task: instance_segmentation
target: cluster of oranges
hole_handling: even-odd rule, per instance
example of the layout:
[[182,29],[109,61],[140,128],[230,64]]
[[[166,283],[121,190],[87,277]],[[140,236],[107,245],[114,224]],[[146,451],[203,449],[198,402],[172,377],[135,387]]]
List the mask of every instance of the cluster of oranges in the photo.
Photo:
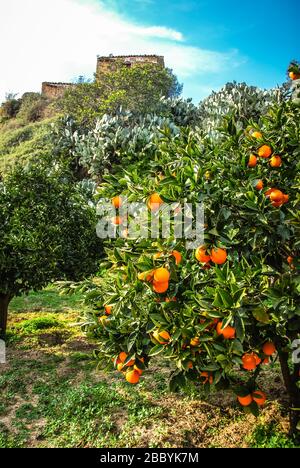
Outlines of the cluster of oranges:
[[255,402],[258,406],[263,406],[267,398],[266,394],[263,391],[259,390],[255,390],[255,391],[244,396],[237,396],[237,398],[240,404],[245,407],[251,405],[251,403]]
[[[153,291],[160,294],[164,293],[168,290],[169,286],[170,276],[171,276],[169,270],[165,267],[162,267],[144,272],[138,273],[138,279],[142,281],[146,281],[152,283]],[[175,260],[176,265],[180,264],[182,260],[182,256],[180,252],[174,249],[171,253]],[[154,259],[158,259],[165,254],[163,252],[159,252],[154,255]],[[174,300],[174,298],[170,298],[165,302],[169,302]]]
[[255,370],[260,363],[267,364],[269,361],[269,357],[273,355],[276,351],[276,349],[274,343],[270,341],[267,341],[262,347],[262,351],[264,355],[265,356],[263,360],[254,352],[244,354],[242,358],[242,364],[244,369],[250,371]]
[[[282,164],[282,160],[280,156],[273,154],[272,148],[266,144],[259,147],[257,151],[257,155],[253,154],[250,155],[248,163],[248,167],[252,168],[256,166],[258,161],[258,157],[265,159],[271,158],[269,159],[271,168],[279,168]],[[270,199],[272,206],[276,207],[280,207],[289,201],[289,196],[280,190],[276,188],[270,188],[265,192],[265,196]],[[263,136],[261,132],[257,131],[251,132],[251,137],[258,139],[262,139]],[[256,183],[255,187],[257,190],[261,190],[265,187],[263,182],[260,178]]]
[[211,261],[216,264],[220,265],[225,263],[227,259],[227,253],[225,249],[219,248],[212,248],[209,255],[205,246],[201,246],[196,249],[195,254],[196,259],[201,263],[208,265],[210,261]]
[[[126,381],[132,384],[137,384],[143,372],[143,370],[139,368],[134,359],[130,359],[128,362],[128,355],[126,352],[122,351],[118,356],[116,360],[116,364],[117,370],[125,374]],[[143,363],[145,358],[141,357],[140,356],[139,361]]]
[[[257,157],[255,154],[251,154],[248,161],[248,167],[252,168],[256,166],[258,161],[258,157],[260,157],[264,159],[270,158],[270,166],[274,168],[279,168],[282,164],[282,160],[280,156],[278,155],[274,155],[272,150],[270,146],[266,145],[264,145],[259,148],[257,152]],[[253,132],[250,136],[257,138],[262,138],[262,134],[259,132]]]

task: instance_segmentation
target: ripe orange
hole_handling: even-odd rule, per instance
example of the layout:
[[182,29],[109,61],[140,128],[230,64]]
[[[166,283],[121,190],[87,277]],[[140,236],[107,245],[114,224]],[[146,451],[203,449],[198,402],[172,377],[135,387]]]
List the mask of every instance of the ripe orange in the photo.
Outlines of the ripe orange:
[[255,356],[254,358],[253,354],[245,354],[242,356],[243,368],[246,370],[250,370],[248,371],[254,370],[257,366]]
[[211,252],[211,260],[216,264],[224,264],[227,258],[227,254],[226,250],[219,248],[213,248]]
[[192,361],[188,361],[187,364],[188,369],[192,369],[193,367],[193,362]]
[[277,189],[274,189],[270,194],[270,200],[273,202],[282,202],[283,200],[283,196],[284,196],[283,192]]
[[180,264],[182,260],[182,256],[180,252],[176,250],[174,250],[173,252],[172,250],[172,255],[173,255],[175,259],[176,265],[179,265]]
[[116,196],[112,198],[112,205],[117,209],[121,207],[122,203],[122,198],[120,196]]
[[269,341],[263,344],[262,349],[263,353],[267,356],[271,356],[272,355],[276,352],[276,348],[273,342]]
[[254,400],[257,404],[258,406],[262,406],[265,402],[267,398],[266,394],[263,392],[259,390],[255,390],[252,394],[253,401]]
[[153,255],[153,259],[155,260],[163,256],[165,254],[162,252],[158,252]]
[[138,373],[140,377],[143,373],[143,370],[139,368],[135,365],[134,364],[134,369],[137,373],[138,371]]
[[170,274],[168,270],[166,268],[162,267],[157,269],[156,269],[154,273],[154,281],[157,283],[164,283],[168,282],[170,278]]
[[251,137],[259,139],[262,138],[262,133],[258,131],[255,131],[251,133]]
[[105,307],[105,311],[107,315],[111,315],[112,311],[112,306],[110,306],[106,305]]
[[237,396],[237,398],[239,402],[242,406],[248,406],[252,403],[253,399],[250,393],[249,395],[247,395],[243,397],[241,396]]
[[190,340],[190,344],[192,347],[196,347],[199,346],[200,342],[200,341],[199,337],[195,337]]
[[277,155],[273,155],[270,160],[270,163],[271,167],[276,168],[281,166],[282,165],[282,161],[281,157]]
[[262,360],[262,364],[265,365],[269,364],[269,357],[267,357]]
[[213,378],[212,374],[205,371],[203,371],[200,373],[200,377],[201,379],[203,384],[206,384],[208,382],[210,384],[214,383],[213,382]]
[[123,370],[124,364],[122,363],[118,363],[117,366],[117,370],[121,372]]
[[123,351],[119,354],[118,358],[122,364],[123,363],[124,363],[128,356],[126,352]]
[[211,259],[210,255],[208,255],[205,248],[203,247],[198,247],[195,252],[195,256],[198,261],[202,263],[206,263],[210,261]]
[[117,225],[121,225],[123,222],[123,218],[119,216],[114,216],[116,217],[112,217],[111,220],[112,224]]
[[155,211],[159,209],[160,205],[163,204],[163,201],[158,193],[154,193],[149,197],[147,205],[148,207],[151,211]]
[[169,333],[168,332],[164,330],[160,331],[156,330],[155,332],[154,330],[153,336],[157,342],[158,341],[161,344],[166,344],[170,341],[171,337]]
[[263,182],[260,178],[260,181],[259,179],[255,187],[257,190],[262,190],[264,186]]
[[263,158],[267,158],[271,156],[272,152],[272,151],[271,147],[267,145],[262,145],[258,150],[258,155]]
[[262,361],[260,357],[255,353],[253,351],[252,356],[254,357],[256,364],[257,367]]
[[125,375],[127,382],[131,383],[132,384],[136,384],[138,383],[140,378],[140,374],[135,370],[128,370]]
[[235,332],[236,332],[235,328],[231,326],[227,326],[224,328],[222,328],[222,323],[220,320],[217,325],[216,330],[218,335],[224,335],[222,336],[226,339],[234,339],[235,337]]
[[296,80],[300,79],[300,74],[293,72],[289,72],[289,76],[291,80]]
[[248,168],[249,167],[251,168],[256,166],[257,164],[257,157],[255,155],[251,154],[249,158],[248,164]]
[[169,287],[169,282],[159,282],[153,281],[153,288],[154,292],[159,293],[163,293],[167,291]]
[[291,265],[292,264],[294,259],[293,258],[292,256],[288,256],[287,259],[288,264]]

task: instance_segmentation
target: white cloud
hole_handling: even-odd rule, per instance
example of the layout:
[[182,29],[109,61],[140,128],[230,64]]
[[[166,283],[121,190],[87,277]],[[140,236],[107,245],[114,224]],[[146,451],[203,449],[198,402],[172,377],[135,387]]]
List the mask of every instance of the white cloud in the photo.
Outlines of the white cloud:
[[187,45],[181,32],[159,25],[145,26],[131,22],[119,14],[106,9],[104,5],[94,0],[1,0],[0,11],[1,20],[0,37],[0,102],[4,99],[5,93],[12,91],[21,94],[26,91],[40,91],[42,81],[69,81],[74,77],[82,74],[92,77],[96,67],[96,55],[157,53],[165,56],[167,66],[173,68],[180,78],[189,80],[208,72],[215,73],[238,64],[239,58],[236,50],[225,53],[215,52]]

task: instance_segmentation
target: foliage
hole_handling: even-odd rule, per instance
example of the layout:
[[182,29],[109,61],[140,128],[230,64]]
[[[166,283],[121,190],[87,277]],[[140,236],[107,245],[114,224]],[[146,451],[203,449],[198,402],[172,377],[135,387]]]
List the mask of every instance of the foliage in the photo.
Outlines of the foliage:
[[21,105],[17,117],[25,123],[35,122],[41,120],[44,116],[45,110],[49,103],[49,101],[39,93],[28,92],[23,95],[21,101]]
[[154,111],[159,103],[162,96],[177,95],[180,90],[177,83],[176,78],[171,71],[157,65],[151,64],[136,65],[130,68],[125,67],[117,64],[116,70],[108,73],[104,73],[98,76],[95,82],[91,83],[79,83],[75,88],[67,90],[63,98],[57,102],[58,108],[65,114],[71,115],[78,122],[89,126],[93,125],[96,118],[101,117],[107,113],[113,114],[117,112],[120,107],[141,114],[150,113]]
[[288,96],[288,86],[284,85],[278,88],[269,90],[262,90],[254,86],[249,86],[245,83],[239,83],[233,82],[227,84],[217,92],[213,91],[211,95],[199,103],[199,111],[201,118],[201,128],[207,133],[214,135],[219,127],[222,123],[222,119],[227,115],[234,112],[236,116],[237,124],[244,128],[245,123],[251,119],[257,123],[262,115],[265,115],[271,106],[275,103],[279,103],[285,100]]
[[76,280],[92,273],[97,267],[97,262],[101,255],[101,244],[95,233],[95,227],[96,221],[94,209],[88,206],[87,201],[67,172],[60,169],[50,169],[44,166],[32,164],[24,167],[16,166],[13,172],[9,173],[0,185],[0,293],[12,296],[25,293],[32,289],[37,290],[54,280],[68,278]]
[[[188,385],[189,381],[200,383],[199,372],[211,372],[216,389],[230,386],[237,395],[244,396],[258,388],[256,382],[261,366],[253,372],[243,370],[241,357],[246,353],[255,352],[263,360],[262,344],[269,340],[273,341],[282,359],[299,333],[300,326],[299,265],[299,164],[300,110],[290,100],[270,107],[269,111],[261,117],[259,128],[253,121],[243,132],[232,117],[227,116],[222,131],[222,140],[217,143],[187,128],[175,136],[166,132],[155,153],[155,157],[142,172],[125,170],[122,178],[108,176],[98,190],[100,199],[120,195],[130,201],[146,202],[152,193],[157,192],[166,203],[204,203],[206,226],[204,240],[209,253],[214,246],[225,248],[229,257],[223,266],[212,265],[208,268],[197,261],[194,252],[186,250],[184,239],[175,239],[172,230],[168,239],[117,239],[113,249],[107,248],[108,261],[111,266],[102,283],[91,285],[87,298],[93,306],[88,329],[99,341],[99,360],[109,366],[122,350],[129,354],[128,359],[144,357],[146,367],[151,357],[158,354],[175,362],[177,370],[171,376],[170,385],[173,390]],[[164,295],[155,293],[150,283],[138,279],[138,273],[151,271],[162,266],[169,268],[171,276],[169,287]],[[263,144],[271,146],[273,154],[280,154],[283,162],[281,167],[272,169],[268,159],[260,158],[256,168],[249,168],[247,164],[251,153],[258,154],[258,150]],[[289,202],[280,207],[272,206],[266,194],[267,189],[276,187],[289,195]],[[214,319],[235,328],[236,339],[225,339],[215,331]],[[159,344],[152,333],[156,330],[167,330],[172,339],[166,344]],[[114,311],[105,322],[97,320],[105,303],[111,305]],[[176,248],[183,256],[183,262],[177,266],[171,253]],[[245,409],[257,414],[258,406],[253,402]],[[263,180],[264,188],[260,190],[255,189],[259,178]],[[195,337],[199,338],[199,346],[190,345],[190,340]],[[253,129],[263,134],[258,138],[251,135]],[[288,255],[295,258],[292,267],[287,261]],[[133,222],[136,214],[131,213],[128,221]],[[156,252],[164,252],[158,259],[153,256]],[[300,366],[295,365],[294,377]],[[242,377],[235,373],[241,368]],[[176,296],[176,301],[165,301]],[[294,379],[290,373],[286,379]],[[187,364],[192,361],[192,370]]]
[[16,98],[17,94],[7,94],[6,97],[5,101],[1,104],[0,111],[0,122],[16,117],[16,116],[19,111],[21,104],[21,100]]
[[9,129],[7,130],[1,129],[0,134],[0,173],[6,173],[14,164],[19,163],[25,164],[30,161],[42,161],[51,155],[52,151],[52,145],[49,136],[52,120],[43,120],[45,121],[33,123],[14,129]]

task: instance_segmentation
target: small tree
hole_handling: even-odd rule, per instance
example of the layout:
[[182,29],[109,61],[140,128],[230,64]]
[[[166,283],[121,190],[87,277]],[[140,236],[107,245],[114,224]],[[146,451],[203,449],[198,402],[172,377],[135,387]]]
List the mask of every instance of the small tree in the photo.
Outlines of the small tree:
[[79,83],[76,87],[66,90],[63,98],[57,101],[57,105],[59,109],[75,118],[77,121],[86,125],[91,125],[94,121],[96,117],[99,117],[106,113],[116,113],[120,107],[141,114],[154,112],[159,105],[161,97],[167,97],[177,95],[180,91],[180,86],[173,72],[158,65],[152,64],[138,64],[129,68],[125,67],[120,63],[116,63],[116,69],[117,70],[99,75],[94,83]]
[[60,170],[50,170],[45,167],[32,165],[24,167],[17,166],[0,184],[0,335],[4,336],[6,329],[9,303],[13,297],[34,290],[40,289],[52,281],[63,279],[78,280],[96,271],[98,262],[102,252],[100,240],[96,236],[96,225],[95,210],[89,206],[86,199],[73,182],[69,174]]

